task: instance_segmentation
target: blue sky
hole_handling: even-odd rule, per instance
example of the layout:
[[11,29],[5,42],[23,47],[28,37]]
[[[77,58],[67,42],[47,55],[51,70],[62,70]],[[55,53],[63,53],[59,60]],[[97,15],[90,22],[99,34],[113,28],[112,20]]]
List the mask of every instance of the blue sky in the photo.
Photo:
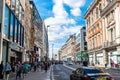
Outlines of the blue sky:
[[84,16],[90,4],[93,0],[34,0],[34,1],[39,12],[41,17],[45,22],[46,27],[47,25],[51,26],[49,27],[48,30],[49,46],[50,44],[49,48],[50,52],[49,53],[51,58],[52,43],[53,45],[54,43],[53,52],[55,55],[57,52],[66,41],[68,38],[68,36],[74,33],[76,33],[81,26],[85,26],[86,25],[85,23]]

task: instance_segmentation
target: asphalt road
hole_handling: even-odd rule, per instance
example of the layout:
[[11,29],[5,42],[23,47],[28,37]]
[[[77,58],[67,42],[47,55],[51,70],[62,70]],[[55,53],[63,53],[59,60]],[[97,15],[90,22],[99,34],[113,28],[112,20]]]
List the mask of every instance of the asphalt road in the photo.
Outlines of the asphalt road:
[[72,70],[63,66],[64,65],[58,64],[57,65],[53,65],[53,79],[51,80],[70,80],[70,75],[72,72]]
[[[109,73],[112,77],[113,76],[115,80],[120,80],[120,69],[116,69],[108,68],[109,69],[105,69],[105,72]],[[80,66],[82,65],[77,65],[73,64],[75,65],[66,65],[75,69],[79,67]]]
[[[70,80],[70,74],[72,73],[73,69],[75,69],[80,66],[74,65],[66,65],[70,67],[66,67],[62,65],[58,64],[59,65],[54,65],[53,68],[53,80]],[[120,69],[114,69],[108,68],[110,69],[105,69],[105,72],[107,72],[113,76],[115,80],[120,80]]]

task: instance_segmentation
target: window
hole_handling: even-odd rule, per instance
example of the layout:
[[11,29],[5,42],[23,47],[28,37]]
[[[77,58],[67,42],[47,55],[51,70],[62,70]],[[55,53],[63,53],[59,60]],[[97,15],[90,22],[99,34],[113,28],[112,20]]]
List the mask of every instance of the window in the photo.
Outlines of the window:
[[96,11],[96,20],[98,18],[99,14],[98,15],[99,11],[97,6]]
[[20,34],[21,31],[20,27],[21,29],[21,24],[19,24],[18,29],[18,43],[20,46]]
[[15,25],[14,29],[15,27],[14,32],[14,42],[17,42],[17,19],[15,19]]
[[19,8],[20,4],[18,0],[16,0],[16,10],[15,11],[17,12],[15,12],[18,19],[19,15]]
[[19,13],[20,11],[19,17],[20,22],[22,18],[22,8],[23,7],[19,6]]
[[4,37],[8,38],[8,33],[9,27],[8,23],[9,25],[9,10],[7,6],[5,6],[5,10],[4,23]]
[[21,27],[21,31],[20,35],[21,33],[20,37],[21,35],[20,40],[20,45],[23,46],[24,46],[24,29],[22,25]]
[[93,49],[95,46],[94,42],[95,42],[94,38],[92,38],[92,44],[93,42],[92,47]]
[[10,17],[10,40],[13,41],[13,34],[14,30],[13,32],[14,24],[14,16],[11,12]]
[[83,32],[83,35],[86,36],[86,32]]
[[111,41],[115,40],[114,39],[114,36],[113,29],[110,30],[111,34]]
[[101,37],[102,36],[98,35],[98,46],[102,45],[101,44]]
[[15,4],[16,0],[11,0],[11,8],[14,13],[15,11]]

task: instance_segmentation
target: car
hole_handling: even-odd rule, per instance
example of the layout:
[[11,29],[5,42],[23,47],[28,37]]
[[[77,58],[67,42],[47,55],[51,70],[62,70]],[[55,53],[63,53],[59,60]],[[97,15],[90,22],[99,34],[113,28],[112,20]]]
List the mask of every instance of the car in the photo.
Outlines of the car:
[[73,65],[73,62],[69,61],[66,63],[69,65]]
[[108,73],[104,72],[104,70],[99,68],[91,67],[79,67],[81,68],[77,68],[75,71],[74,70],[70,76],[70,80],[114,80],[114,78]]

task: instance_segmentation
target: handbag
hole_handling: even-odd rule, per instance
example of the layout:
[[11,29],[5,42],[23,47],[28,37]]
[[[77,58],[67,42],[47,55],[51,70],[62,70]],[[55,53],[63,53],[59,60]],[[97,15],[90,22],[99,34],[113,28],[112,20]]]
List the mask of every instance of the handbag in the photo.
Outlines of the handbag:
[[9,74],[10,72],[11,71],[6,71],[6,74]]

